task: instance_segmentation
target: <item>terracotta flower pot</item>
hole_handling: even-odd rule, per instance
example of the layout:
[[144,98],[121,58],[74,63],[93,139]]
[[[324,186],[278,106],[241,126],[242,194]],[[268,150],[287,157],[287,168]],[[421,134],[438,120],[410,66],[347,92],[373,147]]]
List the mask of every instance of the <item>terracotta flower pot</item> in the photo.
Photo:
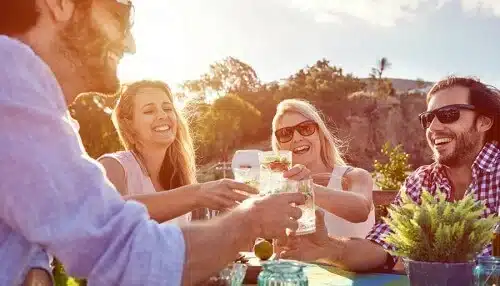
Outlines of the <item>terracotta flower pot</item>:
[[387,216],[387,207],[391,204],[398,193],[398,191],[392,190],[373,190],[372,195],[373,203],[375,207],[375,218],[377,223],[381,222],[381,218]]
[[422,262],[404,258],[403,261],[406,272],[412,286],[455,286],[459,285],[468,286],[472,286],[474,282],[474,274],[475,262],[459,263]]
[[374,190],[372,193],[373,202],[375,206],[382,205],[387,205],[391,204],[398,193],[400,191],[394,190]]

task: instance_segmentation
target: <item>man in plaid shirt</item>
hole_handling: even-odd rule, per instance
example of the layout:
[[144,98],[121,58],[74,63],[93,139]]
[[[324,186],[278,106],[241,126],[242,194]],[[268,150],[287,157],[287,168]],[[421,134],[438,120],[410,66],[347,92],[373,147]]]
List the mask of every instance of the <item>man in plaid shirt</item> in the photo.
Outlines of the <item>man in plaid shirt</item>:
[[[406,180],[403,187],[415,202],[420,203],[422,188],[428,189],[435,194],[437,188],[445,192],[448,200],[459,200],[469,193],[487,206],[483,217],[496,212],[498,216],[500,183],[500,94],[496,89],[471,78],[450,77],[442,80],[435,84],[427,95],[427,111],[420,114],[419,119],[426,133],[427,141],[433,152],[434,163],[417,169]],[[282,257],[303,260],[325,259],[344,268],[354,271],[368,271],[376,269],[393,269],[398,257],[393,257],[386,251],[394,247],[385,241],[385,237],[391,231],[388,225],[382,222],[375,225],[365,239],[328,237],[321,213],[318,214],[316,233],[308,236],[289,238],[287,249],[282,252]],[[491,245],[482,251],[481,255],[491,255]],[[399,194],[393,202],[397,205],[400,200]]]

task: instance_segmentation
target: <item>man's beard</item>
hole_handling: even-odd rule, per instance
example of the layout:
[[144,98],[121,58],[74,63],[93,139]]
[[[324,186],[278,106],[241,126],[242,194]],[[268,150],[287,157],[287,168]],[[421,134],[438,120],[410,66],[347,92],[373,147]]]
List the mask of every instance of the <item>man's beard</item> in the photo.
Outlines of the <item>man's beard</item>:
[[450,167],[455,167],[474,159],[476,155],[477,148],[480,143],[480,138],[477,131],[472,127],[469,131],[458,134],[455,139],[455,146],[451,153],[445,155],[441,155],[435,150],[433,150],[433,156],[435,161],[443,165]]
[[[70,72],[73,76],[68,80],[66,84],[73,85],[71,89],[77,90],[77,93],[90,92],[97,92],[107,94],[112,94],[116,92],[119,87],[119,81],[117,77],[117,73],[113,64],[109,64],[107,56],[108,48],[111,45],[105,35],[101,32],[93,25],[90,16],[84,17],[75,15],[71,23],[61,32],[57,46],[58,50],[57,52],[62,53],[66,61],[69,61],[71,67]],[[78,96],[76,94],[71,96]]]

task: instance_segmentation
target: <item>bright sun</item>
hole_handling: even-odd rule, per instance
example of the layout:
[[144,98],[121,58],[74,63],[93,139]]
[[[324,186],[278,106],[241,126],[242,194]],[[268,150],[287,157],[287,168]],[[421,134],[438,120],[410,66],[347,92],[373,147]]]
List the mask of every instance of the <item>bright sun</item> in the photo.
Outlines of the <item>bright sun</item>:
[[135,16],[133,30],[132,30],[136,43],[136,53],[132,55],[125,55],[119,66],[119,76],[122,81],[126,82],[148,78],[164,80],[168,80],[173,71],[162,63],[171,61],[172,54],[180,57],[184,57],[182,48],[174,46],[166,48],[169,46],[169,39],[165,36],[172,32],[166,32],[172,25],[172,18],[168,16],[167,1],[149,1],[135,1]]
[[122,82],[127,82],[144,79],[154,79],[166,81],[175,90],[177,85],[188,79],[193,79],[197,78],[208,69],[208,63],[213,60],[205,54],[199,52],[200,45],[199,38],[192,33],[203,23],[203,14],[199,15],[190,1],[178,0],[147,0],[145,1],[134,1],[135,9],[135,19],[132,31],[136,42],[136,53],[132,55],[127,55],[121,60],[118,71],[118,75]]

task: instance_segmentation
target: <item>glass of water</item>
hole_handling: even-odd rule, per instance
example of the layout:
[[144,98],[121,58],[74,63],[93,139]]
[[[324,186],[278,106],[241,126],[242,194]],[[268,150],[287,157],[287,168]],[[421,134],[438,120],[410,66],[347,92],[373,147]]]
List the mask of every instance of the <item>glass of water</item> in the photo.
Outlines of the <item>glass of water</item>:
[[207,209],[206,214],[206,219],[209,220],[213,219],[219,215],[220,213],[221,215],[221,211],[217,210]]
[[313,188],[313,179],[305,179],[307,180],[296,181],[297,186],[296,191],[303,193],[306,197],[306,201],[304,205],[300,205],[299,207],[302,211],[302,216],[298,220],[299,225],[295,235],[303,235],[313,233],[316,231],[316,226],[315,203],[315,196]]
[[259,189],[261,195],[265,195],[283,192],[287,191],[286,187],[287,187],[286,179],[283,177],[283,173],[288,170],[292,167],[292,151],[280,151],[276,152],[272,151],[268,151],[259,153],[260,172]]
[[235,181],[239,182],[244,183],[254,188],[259,189],[259,179],[260,169],[258,168],[233,168],[233,172],[235,180]]
[[248,267],[246,264],[236,263],[232,263],[232,264],[221,271],[220,270],[219,277],[219,285],[230,286],[238,286],[242,285],[243,282],[246,275],[246,272]]

